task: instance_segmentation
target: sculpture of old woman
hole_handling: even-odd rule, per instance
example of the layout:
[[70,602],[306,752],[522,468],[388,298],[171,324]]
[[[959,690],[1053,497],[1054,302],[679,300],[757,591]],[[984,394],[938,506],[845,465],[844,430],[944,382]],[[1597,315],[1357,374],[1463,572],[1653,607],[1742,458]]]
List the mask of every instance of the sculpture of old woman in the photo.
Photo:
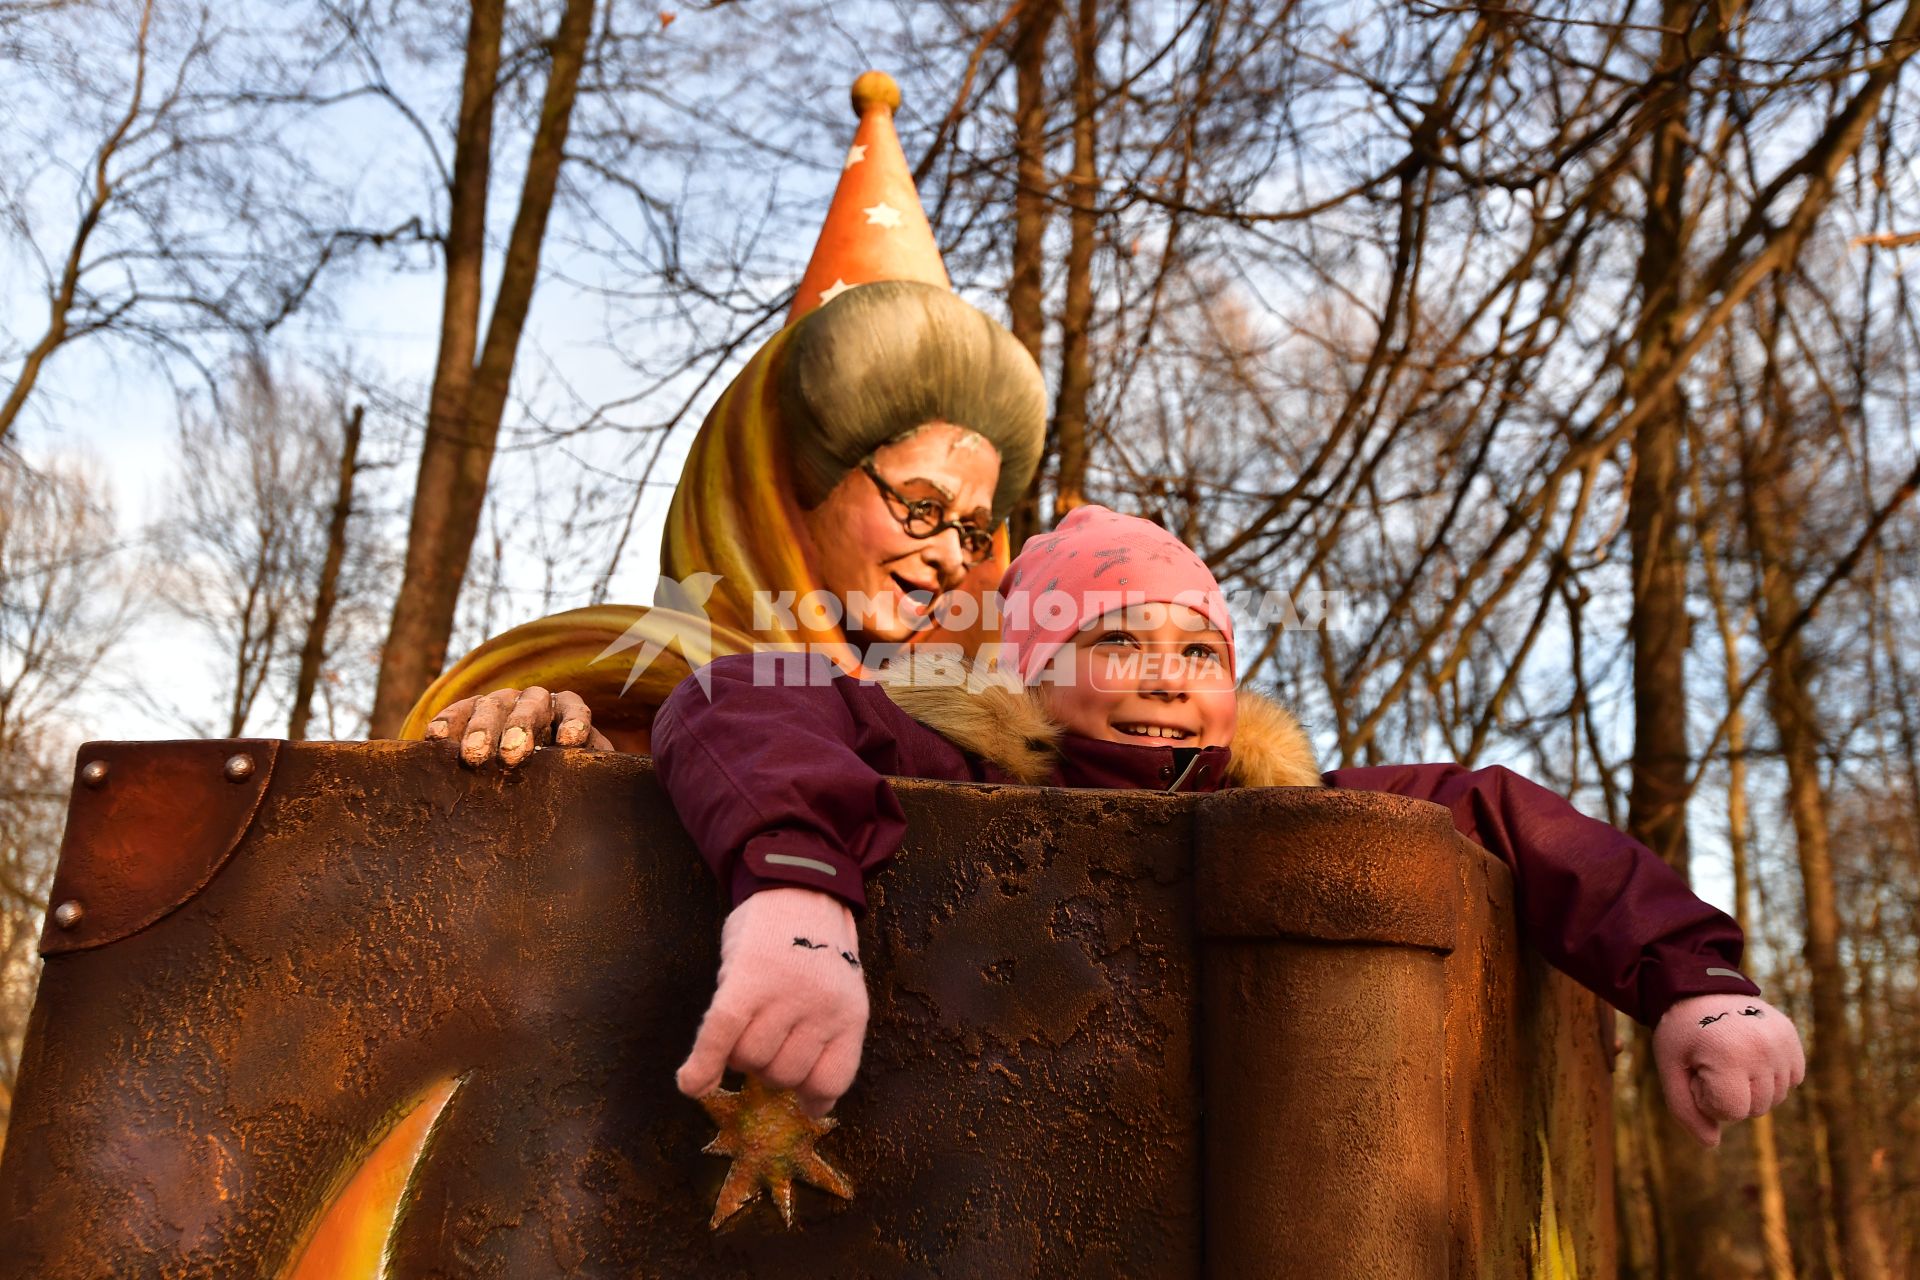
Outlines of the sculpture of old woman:
[[[654,710],[690,668],[720,654],[768,646],[824,649],[843,670],[861,672],[867,645],[947,643],[971,654],[993,629],[981,599],[996,586],[1009,556],[1003,521],[1036,472],[1044,435],[1045,393],[1041,373],[1022,343],[953,292],[892,125],[900,94],[891,77],[868,71],[852,87],[858,126],[827,218],[785,326],[753,356],[712,408],[691,447],[667,516],[655,606],[594,606],[531,622],[487,641],[449,668],[417,702],[401,735],[464,738],[484,727],[509,762],[525,755],[552,721],[563,745],[601,730],[615,747],[645,751]],[[590,715],[569,715],[577,697]]]

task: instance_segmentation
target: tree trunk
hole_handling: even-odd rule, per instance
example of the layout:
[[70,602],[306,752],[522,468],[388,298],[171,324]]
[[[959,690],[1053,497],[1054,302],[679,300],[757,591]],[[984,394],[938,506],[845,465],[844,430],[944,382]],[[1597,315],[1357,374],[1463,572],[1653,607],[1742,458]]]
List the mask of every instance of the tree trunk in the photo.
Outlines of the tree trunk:
[[375,738],[397,733],[412,705],[445,664],[456,606],[481,513],[514,361],[538,272],[540,252],[560,168],[594,10],[594,0],[569,0],[552,41],[548,80],[518,208],[483,345],[478,332],[494,99],[499,69],[505,0],[474,0],[451,192],[442,337],[412,513],[405,569],[383,654],[370,731]]
[[[1041,358],[1044,331],[1043,288],[1044,239],[1051,210],[1046,170],[1048,102],[1046,92],[1045,73],[1049,36],[1060,10],[1060,0],[1026,0],[1016,23],[1011,56],[1016,78],[1014,232],[1008,295],[1011,330],[1038,362]],[[1050,439],[1028,492],[1015,504],[1008,521],[1011,551],[1017,555],[1026,538],[1040,529],[1040,487],[1052,452]]]
[[1053,432],[1059,460],[1055,504],[1056,516],[1084,504],[1088,453],[1087,435],[1091,381],[1089,330],[1093,314],[1092,263],[1097,227],[1096,109],[1098,92],[1098,8],[1096,0],[1079,0],[1074,42],[1076,67],[1070,229],[1062,326],[1061,372]]
[[[1677,390],[1644,418],[1633,440],[1633,469],[1627,512],[1633,578],[1631,621],[1635,741],[1627,829],[1684,877],[1688,877],[1687,801],[1691,758],[1688,740],[1686,670],[1689,624],[1687,609],[1687,548],[1680,523],[1681,451],[1686,432],[1687,405]],[[1639,367],[1657,367],[1673,361],[1681,337],[1675,312],[1684,287],[1687,241],[1686,209],[1693,51],[1689,38],[1700,7],[1696,0],[1667,0],[1662,9],[1663,36],[1654,92],[1647,108],[1653,119],[1637,282],[1642,305],[1637,332]],[[1701,1280],[1731,1243],[1720,1211],[1717,1166],[1665,1109],[1649,1043],[1642,1036],[1637,1095],[1648,1112],[1648,1165],[1656,1178],[1654,1201],[1662,1273],[1671,1280]]]
[[[1726,736],[1729,761],[1727,787],[1728,842],[1734,883],[1734,914],[1742,930],[1752,932],[1750,834],[1746,723],[1742,707],[1744,679],[1736,626],[1730,610],[1720,568],[1721,549],[1716,528],[1703,503],[1696,452],[1690,474],[1705,580],[1721,643],[1724,688],[1728,701]],[[1756,1182],[1758,1186],[1762,1252],[1768,1280],[1796,1280],[1784,1189],[1772,1112],[1752,1121]]]
[[294,702],[288,730],[288,739],[301,741],[307,737],[312,701],[325,652],[326,638],[337,597],[338,583],[344,557],[357,468],[357,457],[364,415],[364,406],[355,406],[345,422],[335,501],[330,514],[324,557],[298,669]]
[[[1797,1280],[1772,1112],[1752,1121],[1756,1183],[1758,1187],[1762,1251],[1769,1280]],[[1735,916],[1742,929],[1751,932],[1750,824],[1746,762],[1747,741],[1744,716],[1737,708],[1730,717],[1726,733],[1730,761],[1728,783],[1728,840],[1735,884]],[[1723,642],[1726,687],[1730,698],[1737,698],[1743,681],[1736,638],[1716,581],[1712,589]],[[1716,552],[1709,546],[1705,554],[1710,557]],[[1718,574],[1709,569],[1710,580]]]
[[1826,797],[1819,769],[1821,726],[1809,689],[1810,668],[1799,635],[1787,632],[1800,607],[1789,554],[1798,525],[1795,501],[1786,488],[1792,462],[1791,435],[1786,423],[1771,424],[1769,443],[1745,455],[1746,517],[1748,537],[1760,576],[1758,608],[1761,636],[1771,660],[1767,681],[1769,706],[1787,773],[1788,806],[1795,833],[1805,909],[1805,951],[1813,1013],[1809,1070],[1817,1104],[1826,1130],[1826,1160],[1835,1230],[1847,1280],[1884,1280],[1888,1275],[1883,1231],[1873,1199],[1866,1155],[1867,1140],[1853,1074],[1858,1049],[1847,1009],[1847,978],[1840,954],[1840,926]]
[[1638,1069],[1639,1058],[1646,1046],[1644,1038],[1636,1038],[1630,1045],[1616,1076],[1616,1099],[1631,1087],[1635,1105],[1616,1107],[1614,1116],[1616,1209],[1616,1226],[1619,1237],[1619,1280],[1652,1280],[1660,1271],[1654,1200],[1656,1181],[1646,1156],[1646,1119],[1650,1109],[1636,1097],[1641,1075]]
[[[1635,745],[1628,822],[1630,832],[1685,876],[1688,870],[1686,805],[1691,758],[1687,739],[1685,657],[1688,646],[1687,553],[1680,524],[1680,464],[1687,408],[1676,394],[1659,411],[1648,414],[1635,436],[1628,514],[1633,576],[1631,635],[1634,660]],[[1695,6],[1694,0],[1667,0],[1661,24],[1668,27],[1656,75],[1670,78],[1649,109],[1655,113],[1637,281],[1643,306],[1638,329],[1640,366],[1647,367],[1670,362],[1677,339],[1673,322],[1685,264],[1689,94],[1685,77],[1690,55],[1683,27]]]

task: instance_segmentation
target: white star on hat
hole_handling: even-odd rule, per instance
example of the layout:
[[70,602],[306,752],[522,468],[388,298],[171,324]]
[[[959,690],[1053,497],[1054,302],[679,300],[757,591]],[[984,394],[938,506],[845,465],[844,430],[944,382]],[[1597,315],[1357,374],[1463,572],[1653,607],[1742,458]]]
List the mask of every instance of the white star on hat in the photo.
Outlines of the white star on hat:
[[859,163],[863,162],[866,157],[867,146],[863,144],[853,144],[849,150],[842,169],[848,169]]
[[867,217],[868,225],[877,225],[890,230],[899,227],[903,221],[901,212],[883,201],[874,206],[868,207],[863,210]]
[[852,287],[841,278],[836,278],[831,286],[821,291],[820,302],[823,305],[832,301],[837,297]]

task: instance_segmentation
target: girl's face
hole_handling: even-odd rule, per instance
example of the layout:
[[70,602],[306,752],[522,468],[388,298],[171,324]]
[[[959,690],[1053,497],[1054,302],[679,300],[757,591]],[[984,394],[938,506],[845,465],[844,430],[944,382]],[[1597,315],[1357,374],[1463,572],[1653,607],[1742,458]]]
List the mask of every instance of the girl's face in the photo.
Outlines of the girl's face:
[[1236,726],[1236,698],[1227,639],[1201,612],[1187,605],[1147,603],[1109,612],[1058,651],[1047,667],[1041,688],[1051,713],[1070,732],[1095,739],[1136,744],[1196,747],[1229,746]]
[[[944,529],[931,538],[916,538],[904,530],[900,503],[883,495],[872,477],[857,466],[843,475],[821,504],[803,515],[822,587],[845,606],[848,636],[869,642],[902,643],[926,625],[941,596],[957,587],[972,566],[956,529]],[[872,454],[873,471],[906,501],[933,499],[945,507],[941,520],[959,520],[991,533],[991,504],[1001,465],[996,449],[979,434],[944,422],[925,425],[910,437],[881,447]]]

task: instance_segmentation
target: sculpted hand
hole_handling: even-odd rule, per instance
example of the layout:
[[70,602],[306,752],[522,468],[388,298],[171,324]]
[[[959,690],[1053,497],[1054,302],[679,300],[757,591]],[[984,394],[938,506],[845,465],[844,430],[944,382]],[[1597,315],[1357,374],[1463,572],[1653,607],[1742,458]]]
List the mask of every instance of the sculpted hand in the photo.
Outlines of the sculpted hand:
[[680,1092],[695,1098],[717,1089],[726,1067],[754,1074],[771,1087],[796,1089],[801,1107],[816,1118],[824,1116],[851,1085],[859,1065],[869,1007],[852,911],[837,898],[811,889],[783,887],[761,890],[734,909],[723,926],[717,991],[700,1026],[692,1052],[676,1074]]
[[612,743],[592,725],[590,712],[580,696],[566,691],[551,694],[544,688],[532,687],[525,690],[503,689],[484,695],[462,699],[440,710],[426,728],[427,740],[458,742],[462,762],[475,768],[497,757],[508,768],[520,764],[541,744],[612,751]]
[[1653,1036],[1654,1055],[1667,1105],[1679,1122],[1708,1148],[1719,1145],[1722,1125],[1760,1116],[1781,1102],[1805,1078],[1806,1062],[1799,1034],[1785,1014],[1759,998],[1734,995],[1690,997],[1674,1004],[1661,1018]]

